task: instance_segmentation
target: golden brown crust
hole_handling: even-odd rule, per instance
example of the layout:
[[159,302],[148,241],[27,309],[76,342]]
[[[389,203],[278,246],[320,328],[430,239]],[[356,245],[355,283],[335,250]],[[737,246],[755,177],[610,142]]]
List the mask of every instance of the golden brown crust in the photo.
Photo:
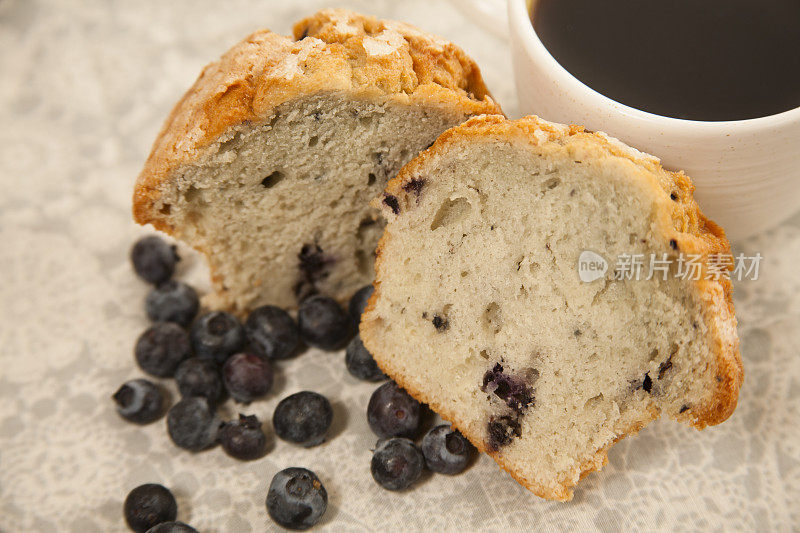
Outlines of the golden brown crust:
[[465,116],[502,112],[483,85],[478,66],[456,46],[404,24],[381,20],[344,10],[324,10],[296,24],[294,30],[297,41],[265,30],[252,34],[204,69],[199,78],[172,110],[154,144],[150,155],[137,181],[133,201],[134,219],[141,224],[151,223],[158,229],[175,235],[181,230],[170,225],[168,212],[160,212],[155,206],[164,186],[181,167],[197,160],[208,146],[240,124],[267,122],[278,105],[303,96],[334,91],[346,92],[355,97],[424,105]]
[[[456,45],[401,22],[382,20],[341,10],[324,10],[295,24],[293,30],[295,39],[313,36],[327,43],[340,45],[345,49],[349,60],[361,67],[354,72],[358,84],[379,86],[387,93],[405,93],[411,95],[421,87],[443,87],[448,89],[464,91],[471,100],[484,101],[489,94],[476,64]],[[481,112],[486,113],[499,112],[499,109],[484,108]]]
[[[402,205],[407,201],[403,186],[420,173],[434,159],[447,150],[448,145],[469,138],[480,140],[489,138],[535,144],[554,142],[573,147],[598,148],[613,156],[628,159],[646,172],[635,174],[656,183],[661,195],[658,199],[664,228],[670,228],[663,237],[665,242],[675,241],[675,248],[689,254],[703,255],[705,273],[709,256],[713,254],[731,254],[730,246],[722,229],[703,215],[692,195],[694,188],[690,179],[681,172],[671,172],[664,169],[657,158],[637,151],[602,133],[587,132],[582,126],[554,124],[532,116],[513,121],[500,116],[483,116],[474,118],[443,133],[434,145],[407,164],[387,185],[385,194],[395,196]],[[703,315],[715,348],[717,385],[707,405],[695,405],[675,418],[699,429],[724,422],[734,411],[743,379],[743,371],[732,298],[732,285],[729,279],[722,277],[717,280],[700,279],[694,282],[695,292],[703,307]],[[462,431],[479,450],[492,456],[498,464],[520,483],[540,497],[561,501],[571,500],[573,482],[564,483],[556,489],[544,486],[521,475],[497,453],[490,451],[466,426],[457,413],[413,387],[396,368],[391,368],[379,354],[373,353],[381,369],[418,400],[431,404],[431,408]],[[375,266],[376,273],[375,288],[364,315],[370,314],[381,294],[382,251],[392,236],[389,226],[378,244]],[[607,464],[607,450],[613,442],[596,452],[592,459],[581,465],[581,478]],[[378,334],[367,320],[361,320],[361,337],[368,345],[371,337]],[[377,199],[372,204],[381,209],[390,221],[396,215]],[[621,437],[639,431],[645,423],[635,423],[623,431]],[[651,415],[656,419],[660,414],[653,405]]]

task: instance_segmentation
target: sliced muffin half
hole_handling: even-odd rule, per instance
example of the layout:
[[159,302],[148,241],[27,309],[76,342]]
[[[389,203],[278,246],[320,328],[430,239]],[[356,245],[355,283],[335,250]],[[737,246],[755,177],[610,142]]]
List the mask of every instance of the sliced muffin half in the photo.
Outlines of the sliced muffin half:
[[[414,396],[429,405],[539,497],[568,501],[579,478],[607,463],[607,449],[618,440],[637,431],[662,414],[699,428],[723,422],[734,411],[743,377],[730,282],[714,260],[731,252],[722,229],[704,217],[692,197],[692,184],[686,175],[665,171],[657,160],[606,136],[529,117],[514,121],[495,116],[475,118],[443,134],[433,146],[403,168],[376,203],[389,221],[379,247],[374,293],[361,322],[361,338],[382,370]],[[644,265],[638,277],[621,266],[635,255],[646,266],[651,256],[659,261],[653,273]],[[679,264],[692,258],[700,266],[696,276],[681,276]]]
[[264,303],[292,309],[306,296],[319,292],[344,301],[373,278],[373,252],[384,225],[368,202],[402,166],[449,128],[476,114],[502,112],[489,95],[476,64],[455,45],[404,24],[377,19],[342,10],[325,10],[296,24],[293,39],[264,30],[254,33],[207,67],[170,114],[137,181],[134,197],[134,219],[177,237],[207,255],[215,292],[204,302],[211,307],[227,309],[242,314]]

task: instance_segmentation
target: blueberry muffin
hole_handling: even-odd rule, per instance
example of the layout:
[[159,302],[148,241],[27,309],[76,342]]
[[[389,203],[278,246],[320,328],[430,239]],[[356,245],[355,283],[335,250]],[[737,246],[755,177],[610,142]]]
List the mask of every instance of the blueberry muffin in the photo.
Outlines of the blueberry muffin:
[[382,231],[383,222],[369,203],[404,164],[433,142],[440,133],[474,115],[502,112],[488,93],[476,64],[453,44],[402,23],[381,20],[342,10],[325,10],[294,25],[294,39],[264,30],[254,33],[204,69],[197,81],[177,104],[165,122],[136,185],[133,210],[136,222],[153,225],[206,254],[210,266],[214,290],[204,304],[242,314],[265,303],[293,309],[301,299],[318,292],[344,302],[358,289],[373,280],[374,248]]
[[[375,290],[361,322],[361,338],[382,370],[414,396],[454,424],[476,447],[486,452],[522,484],[541,497],[564,501],[572,498],[572,488],[584,476],[603,467],[611,444],[641,429],[662,414],[700,429],[723,422],[734,411],[743,377],[729,280],[711,268],[711,255],[731,253],[722,229],[704,217],[692,196],[693,187],[687,175],[665,171],[657,160],[604,135],[528,117],[515,121],[489,116],[475,118],[444,133],[432,147],[405,166],[375,202],[388,221],[376,262]],[[639,254],[665,260],[666,269],[630,277],[618,259]],[[699,256],[699,278],[677,275],[681,254]],[[592,276],[582,276],[578,266],[585,251],[596,265]]]

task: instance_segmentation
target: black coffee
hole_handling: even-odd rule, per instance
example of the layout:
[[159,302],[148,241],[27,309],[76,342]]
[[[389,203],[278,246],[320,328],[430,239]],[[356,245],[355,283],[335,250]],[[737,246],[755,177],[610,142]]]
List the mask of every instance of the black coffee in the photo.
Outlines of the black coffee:
[[695,120],[716,121],[756,118],[800,107],[800,0],[539,0],[533,2],[531,19],[538,35],[548,50],[564,68],[591,88],[620,103],[659,115]]

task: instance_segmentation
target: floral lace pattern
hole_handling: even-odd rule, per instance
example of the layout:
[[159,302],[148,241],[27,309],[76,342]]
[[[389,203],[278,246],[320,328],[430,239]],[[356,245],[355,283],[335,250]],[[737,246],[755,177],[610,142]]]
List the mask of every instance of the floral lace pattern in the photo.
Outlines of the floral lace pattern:
[[[249,32],[264,25],[288,33],[290,22],[329,3],[320,1],[234,0],[225,3],[188,0],[121,2],[2,0],[0,4],[0,191],[0,532],[123,532],[122,502],[130,489],[144,482],[161,482],[173,490],[179,502],[179,518],[206,532],[250,532],[273,528],[263,505],[271,475],[289,465],[314,469],[325,484],[331,501],[319,529],[331,531],[416,530],[511,530],[574,531],[665,530],[796,531],[800,526],[800,305],[800,216],[764,235],[734,245],[734,251],[765,256],[759,279],[736,284],[736,299],[746,376],[737,411],[725,424],[699,432],[664,419],[611,448],[608,467],[582,481],[571,504],[552,503],[534,497],[483,456],[462,476],[427,476],[410,492],[392,493],[379,489],[370,477],[369,461],[375,441],[364,414],[374,384],[359,383],[345,371],[344,353],[311,352],[281,364],[274,393],[246,408],[227,404],[222,416],[232,417],[240,410],[268,421],[279,399],[300,389],[316,390],[332,399],[335,421],[328,442],[309,451],[274,439],[269,423],[270,451],[262,460],[240,464],[217,449],[193,455],[171,445],[162,420],[144,427],[127,424],[116,415],[109,395],[126,379],[142,376],[133,359],[133,342],[147,324],[142,308],[146,286],[132,274],[127,255],[133,239],[149,230],[136,227],[129,216],[132,186],[164,117],[204,64]],[[510,115],[515,113],[508,44],[475,26],[455,3],[442,0],[352,0],[335,4],[408,21],[458,42],[483,66],[488,85]],[[199,257],[183,248],[178,277],[207,290],[207,273]],[[164,381],[175,398],[175,384]]]

